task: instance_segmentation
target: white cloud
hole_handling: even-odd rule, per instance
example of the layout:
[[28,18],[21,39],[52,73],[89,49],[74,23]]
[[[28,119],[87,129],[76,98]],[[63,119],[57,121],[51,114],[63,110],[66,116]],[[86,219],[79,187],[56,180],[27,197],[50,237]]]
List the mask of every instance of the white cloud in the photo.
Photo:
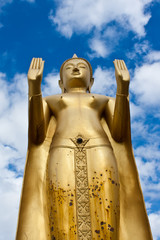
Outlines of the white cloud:
[[22,183],[22,178],[20,177],[18,178],[17,179],[15,173],[6,169],[3,169],[3,171],[0,171],[0,193],[1,197],[0,202],[1,207],[0,210],[0,217],[1,215],[0,222],[0,232],[1,232],[0,236],[0,240],[9,239],[14,239],[15,237],[16,230],[17,226],[18,212],[20,196],[21,189]]
[[142,58],[142,56],[148,54],[148,53],[151,49],[149,42],[146,40],[141,40],[141,39],[137,41],[134,45],[132,49],[129,49],[129,52],[126,53],[127,58],[128,58],[135,62],[139,56]]
[[7,85],[5,81],[6,75],[2,73],[0,73],[0,102],[4,104],[1,104],[0,107],[0,115],[3,114],[4,110],[8,107],[9,103],[9,98],[8,94]]
[[94,28],[99,30],[103,29],[105,25],[113,21],[115,21],[141,36],[145,34],[144,26],[149,22],[150,14],[145,11],[148,4],[152,2],[151,0],[146,1],[138,0],[134,1],[134,5],[132,0],[127,1],[123,0],[115,1],[117,0],[110,1],[102,0],[98,1],[90,0],[83,0],[79,1],[69,0],[64,0],[60,2],[59,1],[57,10],[55,16],[52,15],[52,13],[50,14],[52,22],[57,25],[57,28],[64,36],[69,37],[75,32],[78,33],[86,33],[90,32]]
[[[155,142],[154,135],[158,134],[155,132],[153,135],[149,133],[149,129],[146,129],[145,134],[146,137],[144,137],[146,140],[145,139],[146,145],[143,140],[143,145],[136,147],[135,146],[134,153],[141,181],[141,184],[143,191],[145,197],[151,200],[160,199],[160,177],[159,173],[160,153],[160,146],[159,144],[156,140]],[[142,133],[138,128],[137,128],[137,133],[138,131],[140,138]],[[142,125],[145,126],[144,122]]]
[[95,70],[94,75],[93,73],[94,79],[94,83],[92,88],[91,91],[95,93],[102,94],[107,94],[107,96],[114,96],[116,91],[116,81],[114,75],[114,70],[112,69],[102,69],[99,65]]
[[93,53],[94,54],[89,55],[92,57],[105,57],[110,54],[110,52],[109,47],[108,49],[105,43],[106,42],[102,40],[97,38],[98,37],[93,37],[95,38],[90,39],[90,47]]
[[[157,180],[156,168],[157,166],[156,161],[148,161],[144,162],[138,155],[138,157],[135,155],[137,165],[140,175],[141,180],[142,178],[142,182],[147,183],[148,179],[155,181]],[[144,190],[146,190],[146,186],[148,191],[148,185],[147,187],[146,185]]]
[[150,51],[148,55],[146,57],[146,61],[148,61],[150,63],[157,61],[160,61],[160,51]]
[[[20,140],[27,136],[27,129],[24,133],[24,126],[27,126],[27,86],[26,75],[24,74],[16,74],[14,78],[11,83],[7,83],[6,79],[4,79],[5,75],[1,73],[0,84],[1,88],[0,89],[0,97],[3,101],[3,107],[1,107],[1,112],[0,125],[4,127],[0,127],[0,141],[17,149],[22,153],[27,149],[24,147],[24,143]],[[9,135],[7,134],[5,133],[9,133]]]
[[[160,98],[159,89],[160,91],[160,77],[159,79],[160,73],[160,62],[155,62],[150,64],[148,63],[144,63],[142,66],[138,67],[135,69],[134,78],[131,83],[131,90],[135,93],[137,97],[139,102],[142,103],[147,106],[159,106]],[[159,109],[156,110],[159,111]]]
[[148,202],[145,202],[146,207],[147,211],[148,212],[149,212],[152,206],[152,203]]
[[[117,42],[117,40],[118,26],[108,26],[105,30],[103,34],[103,35],[105,38],[114,39],[115,38]],[[121,34],[120,31],[118,35]]]
[[141,156],[142,158],[150,160],[150,161],[155,160],[159,160],[160,158],[160,150],[157,145],[158,144],[148,144],[150,145],[141,146],[137,147],[135,151],[135,154]]
[[[160,97],[159,91],[160,87],[160,82],[159,78],[160,70],[160,60],[158,51],[153,51],[149,49],[149,51],[144,58],[145,62],[140,66],[135,68],[133,80],[131,82],[131,92],[135,94],[135,99],[133,99],[136,103],[131,104],[131,113],[133,109],[134,114],[132,120],[132,138],[144,145],[140,145],[134,149],[136,159],[140,175],[142,186],[144,192],[146,197],[153,199],[160,198],[160,194],[158,194],[160,177],[159,178],[160,170],[159,166],[160,160],[160,155],[159,134],[160,130],[158,120],[160,113],[160,109],[159,105]],[[148,124],[145,122],[150,114],[150,122],[152,117],[152,123]]]
[[160,224],[160,212],[155,212],[157,213],[153,213],[149,214],[149,218],[150,222],[153,235],[153,239],[155,240],[159,240],[160,238],[160,226],[159,228]]
[[131,119],[132,121],[136,119],[136,118],[139,119],[144,118],[144,110],[141,106],[137,105],[132,102],[130,102],[130,109]]
[[139,139],[139,136],[144,142],[147,136],[149,131],[148,129],[148,125],[145,124],[144,121],[139,121],[137,118],[136,121],[133,121],[131,127],[132,135],[133,139],[137,139],[135,138]]
[[59,73],[56,72],[56,71],[52,71],[54,72],[48,74],[44,79],[44,84],[42,88],[44,96],[46,96],[56,94],[61,93],[61,90],[59,86],[58,82],[60,78]]
[[[83,33],[88,34],[92,32],[93,38],[89,40],[89,44],[94,56],[99,57],[106,57],[113,49],[113,45],[116,45],[120,39],[119,36],[124,37],[130,31],[134,32],[138,37],[145,36],[145,27],[151,17],[149,12],[146,10],[153,0],[149,0],[145,1],[141,0],[134,0],[134,5],[132,0],[124,1],[126,0],[115,0],[111,1],[101,0],[97,1],[91,0],[83,0],[79,1],[69,0],[64,0],[60,1],[57,1],[57,9],[54,15],[53,10],[50,11],[49,18],[54,26],[56,26],[58,31],[67,38],[71,38],[74,33],[79,34]],[[109,43],[110,46],[108,48],[108,41]]]
[[7,239],[12,239],[15,234],[17,222],[20,195],[22,180],[22,176],[24,167],[27,144],[27,87],[26,74],[15,74],[14,78],[9,82],[5,74],[0,72],[0,99],[1,103],[0,112],[0,172],[0,192],[1,198],[0,203],[1,207],[0,212],[1,219],[0,220],[0,226],[1,230],[0,240]]
[[106,28],[101,31],[97,30],[92,34],[93,36],[93,37],[89,39],[88,43],[91,50],[91,53],[88,54],[90,58],[98,57],[102,57],[105,58],[111,54],[115,47],[116,46],[118,45],[119,40],[123,38],[127,35],[127,31],[123,32],[117,27],[119,26],[115,26],[109,27],[111,26],[106,26]]
[[[154,161],[156,160],[148,161],[147,158],[144,162],[140,156],[135,156],[137,166],[140,178],[141,188],[142,186],[143,193],[145,200],[149,201],[151,203],[152,201],[152,206],[154,209],[154,201],[159,201],[160,199],[160,184],[159,173],[157,170],[159,163],[159,161]],[[152,211],[152,208],[147,206],[148,210],[148,212]]]

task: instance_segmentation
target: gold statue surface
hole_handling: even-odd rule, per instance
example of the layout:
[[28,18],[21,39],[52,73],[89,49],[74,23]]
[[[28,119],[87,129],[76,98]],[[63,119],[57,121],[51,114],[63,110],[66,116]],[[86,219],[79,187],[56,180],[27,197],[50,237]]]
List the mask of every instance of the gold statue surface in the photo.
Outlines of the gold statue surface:
[[92,69],[90,63],[86,60],[78,57],[74,54],[73,58],[66,60],[61,67],[59,84],[62,90],[62,94],[55,95],[42,98],[41,89],[41,85],[44,63],[41,58],[33,58],[28,73],[29,95],[29,140],[27,158],[22,193],[16,240],[99,240],[151,240],[152,238],[136,166],[132,150],[130,131],[129,98],[128,92],[130,77],[127,68],[123,60],[115,60],[114,62],[117,85],[117,93],[115,99],[110,97],[91,93],[91,88],[94,80],[92,76]]

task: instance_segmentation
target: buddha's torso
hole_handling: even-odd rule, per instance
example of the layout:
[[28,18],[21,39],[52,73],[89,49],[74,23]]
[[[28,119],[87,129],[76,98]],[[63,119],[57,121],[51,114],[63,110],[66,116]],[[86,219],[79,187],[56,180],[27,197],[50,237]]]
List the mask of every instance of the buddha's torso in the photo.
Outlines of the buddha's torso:
[[105,109],[108,99],[106,96],[99,95],[95,94],[83,93],[65,93],[67,94],[56,95],[45,98],[52,113],[56,117],[57,123],[57,127],[54,136],[54,141],[58,138],[72,138],[78,135],[82,135],[86,138],[106,138],[106,135],[100,123],[100,119]]
[[[107,136],[102,127],[100,120],[104,112],[108,99],[107,97],[94,94],[75,93],[65,94],[47,97],[46,100],[51,111],[57,121],[57,125],[50,149],[48,163],[48,174],[50,186],[50,220],[51,234],[53,239],[66,240],[82,240],[100,239],[113,240],[117,239],[119,219],[119,187],[117,166],[113,151]],[[82,142],[78,144],[77,139],[81,138]]]

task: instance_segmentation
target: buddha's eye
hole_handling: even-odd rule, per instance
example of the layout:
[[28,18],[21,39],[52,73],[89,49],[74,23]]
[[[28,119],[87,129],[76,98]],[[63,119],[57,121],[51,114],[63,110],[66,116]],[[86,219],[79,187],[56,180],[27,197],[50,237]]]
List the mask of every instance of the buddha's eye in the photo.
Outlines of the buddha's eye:
[[67,69],[65,70],[71,69],[71,67],[69,66],[65,68]]
[[81,66],[78,67],[80,68],[84,68],[85,70],[86,67],[81,65]]

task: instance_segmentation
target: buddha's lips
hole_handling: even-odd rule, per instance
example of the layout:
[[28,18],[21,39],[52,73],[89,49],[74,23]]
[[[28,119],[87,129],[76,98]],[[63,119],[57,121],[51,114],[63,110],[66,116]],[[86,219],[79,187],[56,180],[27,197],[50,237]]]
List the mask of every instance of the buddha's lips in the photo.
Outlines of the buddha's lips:
[[80,72],[72,72],[72,75],[80,75]]

